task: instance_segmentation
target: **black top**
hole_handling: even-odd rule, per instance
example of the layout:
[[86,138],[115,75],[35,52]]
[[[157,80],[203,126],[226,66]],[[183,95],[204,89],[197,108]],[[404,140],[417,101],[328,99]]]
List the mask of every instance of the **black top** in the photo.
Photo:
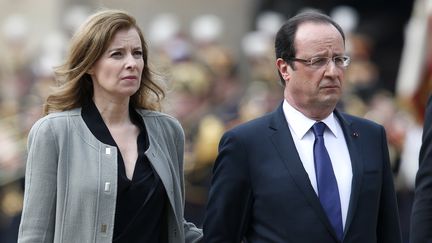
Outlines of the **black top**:
[[129,180],[126,175],[124,163],[121,153],[102,118],[93,101],[91,100],[82,107],[81,116],[90,130],[97,139],[106,144],[117,147],[118,155],[118,183],[116,207],[114,229],[113,242],[126,242],[130,243],[139,242],[167,242],[166,202],[167,198],[165,189],[159,177],[146,156],[145,153],[149,146],[148,136],[144,122],[141,116],[131,107],[129,108],[131,120],[140,130],[137,140],[138,156],[135,166],[132,180]]

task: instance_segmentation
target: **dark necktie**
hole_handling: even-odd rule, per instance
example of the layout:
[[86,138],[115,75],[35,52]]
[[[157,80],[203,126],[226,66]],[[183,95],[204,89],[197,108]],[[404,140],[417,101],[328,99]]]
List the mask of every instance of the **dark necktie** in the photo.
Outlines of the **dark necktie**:
[[322,122],[318,122],[313,125],[313,131],[315,136],[314,149],[314,155],[316,174],[318,190],[318,194],[320,202],[326,213],[328,218],[334,229],[339,239],[342,240],[343,234],[342,219],[340,201],[339,193],[337,183],[332,166],[330,158],[324,143],[324,139],[323,135],[326,125]]

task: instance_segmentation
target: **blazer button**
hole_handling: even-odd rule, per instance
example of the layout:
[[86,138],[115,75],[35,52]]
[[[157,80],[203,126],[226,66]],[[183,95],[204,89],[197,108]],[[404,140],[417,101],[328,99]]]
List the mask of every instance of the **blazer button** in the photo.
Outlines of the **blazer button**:
[[106,224],[102,224],[101,227],[101,231],[102,233],[106,233],[107,231],[107,225]]
[[109,191],[110,193],[110,182],[105,182],[104,191],[108,193]]

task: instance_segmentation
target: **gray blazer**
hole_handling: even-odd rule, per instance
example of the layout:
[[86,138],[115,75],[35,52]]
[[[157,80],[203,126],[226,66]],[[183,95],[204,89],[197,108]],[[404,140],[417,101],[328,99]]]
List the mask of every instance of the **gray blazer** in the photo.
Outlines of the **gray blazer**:
[[[116,147],[105,144],[96,139],[86,125],[81,116],[81,109],[77,108],[69,111],[54,113],[47,115],[36,122],[29,133],[28,144],[28,155],[26,168],[24,204],[18,239],[19,243],[52,242],[64,243],[73,242],[112,242],[117,190],[117,151]],[[169,201],[169,209],[167,214],[169,241],[174,243],[187,242],[197,242],[202,236],[202,231],[198,229],[192,224],[185,221],[183,216],[184,202],[183,163],[184,133],[178,121],[170,116],[158,112],[143,110],[139,110],[148,130],[149,142],[149,148],[145,153],[160,177],[168,195]]]

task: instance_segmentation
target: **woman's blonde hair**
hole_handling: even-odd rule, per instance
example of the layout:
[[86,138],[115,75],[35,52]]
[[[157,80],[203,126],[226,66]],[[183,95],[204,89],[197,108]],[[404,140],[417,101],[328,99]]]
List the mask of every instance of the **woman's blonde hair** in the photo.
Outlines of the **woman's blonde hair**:
[[115,34],[120,30],[133,28],[137,30],[141,40],[143,54],[144,66],[142,73],[141,82],[139,89],[135,94],[131,96],[130,103],[134,108],[140,108],[152,110],[156,110],[160,109],[160,101],[165,95],[163,89],[152,79],[152,72],[148,65],[148,49],[141,30],[137,24],[135,18],[126,12],[119,10],[104,10],[91,15],[87,20],[77,31],[72,38],[67,57],[65,63],[55,69],[56,79],[61,83],[52,94],[48,96],[44,106],[44,113],[46,114],[57,111],[64,111],[83,106],[81,105],[93,96],[93,89],[92,80],[90,76],[87,72],[101,56],[108,47]]

